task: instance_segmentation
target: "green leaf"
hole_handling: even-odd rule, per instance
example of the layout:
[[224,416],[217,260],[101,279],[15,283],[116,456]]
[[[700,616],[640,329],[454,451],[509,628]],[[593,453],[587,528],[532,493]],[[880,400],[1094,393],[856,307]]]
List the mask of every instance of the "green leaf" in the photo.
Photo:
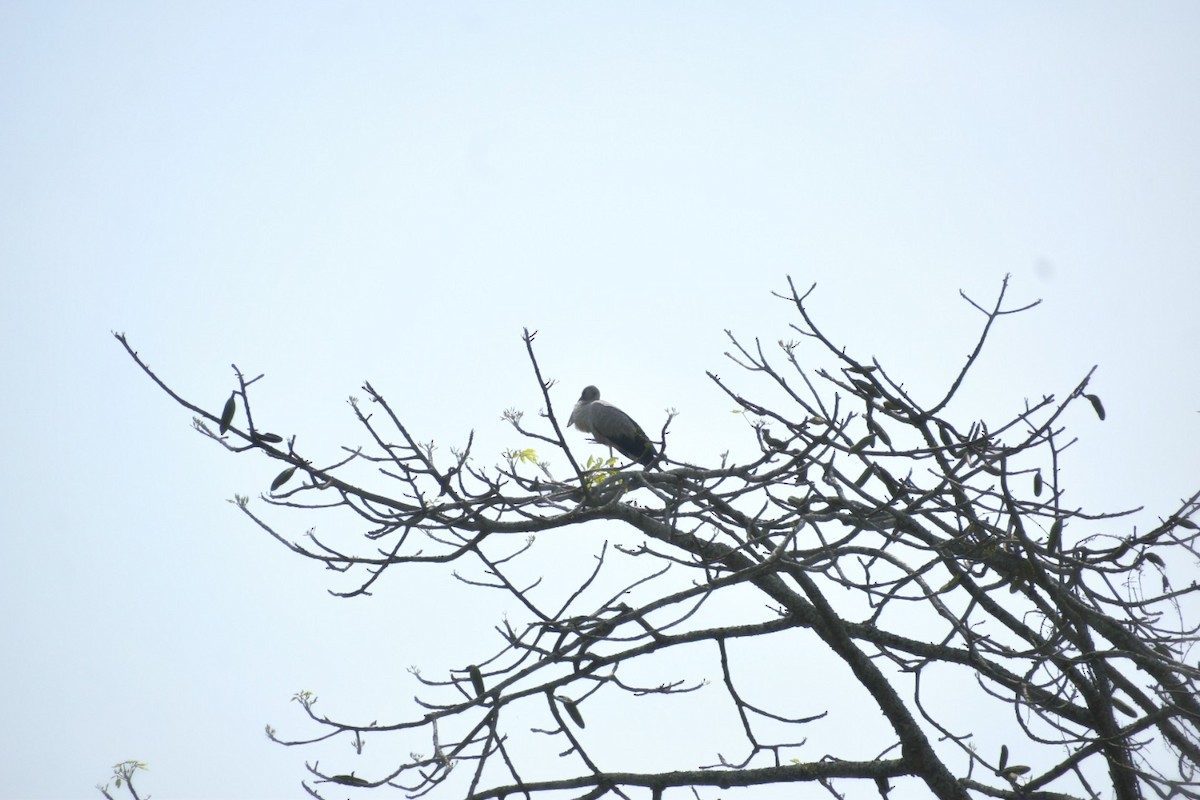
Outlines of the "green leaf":
[[1000,753],[999,764],[999,772],[1003,772],[1008,763],[1009,751],[1006,745],[1002,745]]
[[1035,472],[1033,480],[1033,492],[1035,496],[1040,496],[1043,486],[1043,479],[1040,470]]
[[1106,414],[1102,403],[1099,397],[1093,394],[1086,394],[1085,396],[1091,403],[1096,414],[1101,421],[1105,420]]
[[260,442],[270,443],[275,444],[280,443],[284,440],[282,436],[272,433],[253,433],[253,439]]
[[225,404],[220,420],[219,432],[223,435],[228,431],[236,411],[236,393],[232,393]]

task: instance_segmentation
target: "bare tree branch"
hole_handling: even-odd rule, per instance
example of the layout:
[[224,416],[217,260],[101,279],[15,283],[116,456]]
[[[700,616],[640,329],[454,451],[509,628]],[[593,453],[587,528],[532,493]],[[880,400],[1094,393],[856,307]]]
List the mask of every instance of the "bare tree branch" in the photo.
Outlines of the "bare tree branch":
[[[436,679],[415,675],[423,688],[407,717],[371,723],[318,714],[310,692],[295,696],[314,734],[278,742],[308,748],[334,738],[397,740],[388,752],[412,752],[378,774],[361,777],[340,762],[336,774],[312,763],[308,793],[318,798],[326,784],[392,788],[414,797],[660,797],[668,789],[688,788],[698,797],[728,788],[813,783],[835,796],[856,785],[886,797],[895,785],[922,784],[925,795],[941,798],[1195,797],[1200,748],[1199,669],[1188,661],[1197,638],[1196,581],[1188,577],[1198,555],[1200,492],[1183,499],[1143,533],[1131,527],[1128,511],[1069,507],[1065,454],[1076,440],[1067,430],[1105,415],[1090,369],[1059,398],[1049,394],[997,420],[946,415],[1000,321],[1038,304],[1009,305],[1007,277],[990,305],[962,297],[985,317],[977,339],[947,388],[906,386],[877,360],[846,353],[817,323],[793,282],[782,297],[797,313],[799,342],[780,341],[778,351],[730,335],[730,359],[750,376],[745,389],[710,372],[715,386],[744,410],[752,461],[706,466],[670,461],[654,472],[579,464],[564,435],[530,330],[522,338],[543,408],[532,424],[517,410],[503,412],[519,441],[494,468],[476,463],[472,436],[447,459],[417,434],[370,383],[351,407],[367,439],[331,459],[310,457],[251,417],[256,382],[235,367],[234,408],[216,415],[181,397],[151,370],[121,333],[115,336],[146,375],[196,417],[197,430],[231,450],[281,462],[263,514],[234,498],[246,517],[290,551],[352,578],[358,585],[340,596],[365,594],[394,570],[452,569],[464,589],[504,600],[509,613],[496,627],[497,645]],[[652,699],[673,703],[681,720],[708,714],[723,744],[690,755],[690,768],[642,773],[612,763],[605,743],[620,739],[610,709],[687,741],[671,716],[640,711]],[[558,531],[602,521],[637,544],[605,542],[554,577],[539,573],[538,552]],[[785,692],[758,689],[774,664],[748,654],[770,652],[783,665],[798,647],[834,672],[799,676]],[[319,514],[336,516],[337,537],[293,532],[292,519]],[[862,742],[825,738],[834,723],[862,728]],[[569,480],[554,479],[551,458],[566,458]],[[854,691],[822,691],[847,681]]]

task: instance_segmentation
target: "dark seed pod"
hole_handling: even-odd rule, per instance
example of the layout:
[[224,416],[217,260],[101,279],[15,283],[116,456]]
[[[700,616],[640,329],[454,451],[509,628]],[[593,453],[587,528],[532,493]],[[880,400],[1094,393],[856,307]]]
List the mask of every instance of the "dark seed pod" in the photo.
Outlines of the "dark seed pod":
[[890,437],[883,428],[869,414],[866,418],[866,422],[869,430],[874,434],[887,446],[891,447],[891,441]]
[[276,476],[271,485],[271,491],[276,491],[291,479],[296,470],[295,465],[284,470]]
[[273,433],[255,433],[253,437],[255,441],[274,444],[283,442],[283,437]]
[[873,474],[873,468],[869,465],[854,483],[855,487],[861,488],[864,486]]
[[942,594],[951,590],[960,584],[962,579],[962,575],[954,575],[938,590],[938,594]]
[[219,430],[222,435],[228,431],[236,411],[236,392],[231,394],[224,406],[220,420],[220,425]]
[[1051,527],[1049,532],[1046,546],[1048,551],[1052,553],[1059,552],[1061,545],[1061,537],[1063,526],[1062,518],[1057,518],[1054,522]]
[[1105,420],[1106,414],[1102,403],[1099,397],[1093,394],[1086,394],[1085,396],[1091,403],[1098,417],[1101,421]]
[[874,385],[867,381],[856,379],[851,379],[851,383],[861,392],[862,396],[869,398],[873,397],[878,393]]
[[471,664],[468,668],[468,673],[474,690],[477,696],[481,696],[485,693],[485,688],[481,672],[478,666]]
[[860,452],[866,448],[873,445],[875,437],[874,434],[868,434],[853,445],[848,452],[851,454],[855,454]]
[[1109,697],[1114,708],[1129,716],[1136,716],[1136,711],[1127,704],[1115,697]]
[[810,498],[802,498],[795,496],[789,496],[786,501],[790,505],[802,512],[807,512],[810,507]]
[[763,440],[768,446],[775,450],[781,450],[786,447],[786,443],[776,438],[764,429],[763,434]]
[[581,728],[586,727],[585,722],[575,702],[569,698],[564,696],[557,696],[557,698],[566,710],[573,722]]

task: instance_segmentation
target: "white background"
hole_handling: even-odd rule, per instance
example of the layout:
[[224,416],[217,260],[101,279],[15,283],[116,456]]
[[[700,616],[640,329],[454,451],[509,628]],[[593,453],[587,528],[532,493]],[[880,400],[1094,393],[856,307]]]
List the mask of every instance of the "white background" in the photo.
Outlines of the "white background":
[[305,752],[269,744],[262,726],[304,734],[293,692],[309,688],[331,706],[382,718],[403,715],[414,689],[408,665],[438,675],[495,646],[443,625],[460,593],[444,574],[398,575],[373,598],[333,599],[337,577],[292,556],[243,519],[225,499],[264,492],[277,466],[226,454],[189,430],[190,418],[137,371],[108,332],[123,331],[170,385],[217,411],[232,387],[230,364],[263,373],[258,412],[319,457],[363,441],[344,402],[367,379],[388,396],[420,439],[460,446],[473,428],[482,465],[523,444],[499,418],[507,407],[535,416],[542,403],[518,337],[531,327],[560,412],[591,382],[654,431],[673,407],[672,455],[706,465],[752,445],[748,427],[703,374],[708,368],[750,390],[756,385],[723,358],[726,327],[748,340],[789,338],[789,309],[769,292],[818,283],[810,305],[831,335],[861,357],[877,356],[920,397],[935,398],[969,351],[981,319],[956,293],[989,302],[1009,272],[1013,302],[1045,301],[1037,310],[1005,322],[954,412],[960,422],[1017,411],[1024,399],[1068,391],[1093,363],[1110,419],[1073,418],[1082,440],[1067,463],[1075,503],[1106,509],[1147,504],[1142,524],[1192,492],[1200,475],[1197,298],[1200,294],[1200,8],[1193,3],[821,4],[4,3],[0,8],[0,335],[5,456],[0,462],[0,605],[3,635],[0,796],[31,799],[89,796],[122,759],[149,762],[142,789],[162,798],[298,796]]

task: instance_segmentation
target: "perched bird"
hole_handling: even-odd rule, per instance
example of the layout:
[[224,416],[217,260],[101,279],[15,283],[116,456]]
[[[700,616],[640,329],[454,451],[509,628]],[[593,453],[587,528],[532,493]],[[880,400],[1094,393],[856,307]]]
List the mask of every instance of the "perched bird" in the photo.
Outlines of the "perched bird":
[[653,445],[641,427],[627,414],[611,404],[601,400],[598,387],[588,385],[583,391],[568,420],[568,426],[573,425],[579,430],[592,435],[595,441],[613,448],[634,461],[648,467],[654,465],[658,455]]

